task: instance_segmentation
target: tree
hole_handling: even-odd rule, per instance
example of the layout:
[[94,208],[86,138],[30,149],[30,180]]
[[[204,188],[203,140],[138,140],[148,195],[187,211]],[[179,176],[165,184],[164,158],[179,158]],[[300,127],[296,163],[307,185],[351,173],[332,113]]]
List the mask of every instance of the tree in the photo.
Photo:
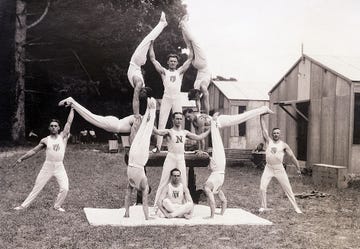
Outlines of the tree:
[[51,2],[47,2],[47,5],[43,13],[38,20],[37,20],[30,25],[27,25],[27,17],[26,2],[23,0],[17,0],[16,3],[15,46],[15,75],[16,79],[15,94],[15,110],[13,119],[12,130],[11,134],[13,142],[23,142],[25,139],[25,73],[25,61],[26,57],[25,50],[27,30],[35,26],[40,23],[47,14],[50,3]]

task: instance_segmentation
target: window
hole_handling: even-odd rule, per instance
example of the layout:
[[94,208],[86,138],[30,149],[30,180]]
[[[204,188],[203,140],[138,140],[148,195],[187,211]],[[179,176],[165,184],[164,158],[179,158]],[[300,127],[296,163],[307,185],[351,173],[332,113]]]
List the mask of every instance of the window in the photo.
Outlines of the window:
[[219,109],[225,108],[224,107],[224,96],[220,91],[219,96]]
[[[237,135],[241,136],[245,136],[246,134],[246,122],[244,122],[240,124],[239,123],[238,128],[239,134]],[[246,106],[239,106],[238,109],[238,113],[240,114],[246,111]]]
[[354,111],[354,121],[353,138],[353,144],[360,144],[360,93],[355,93]]

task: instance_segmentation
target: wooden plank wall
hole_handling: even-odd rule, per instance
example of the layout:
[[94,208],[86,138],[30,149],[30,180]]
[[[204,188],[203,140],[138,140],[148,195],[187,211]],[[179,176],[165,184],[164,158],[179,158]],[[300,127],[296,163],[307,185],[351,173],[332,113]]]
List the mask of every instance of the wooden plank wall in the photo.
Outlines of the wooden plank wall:
[[321,124],[320,137],[321,135],[320,144],[321,149],[320,151],[321,155],[320,159],[322,163],[329,164],[333,164],[334,148],[334,135],[335,113],[335,101],[336,79],[336,75],[326,70],[322,70],[323,76],[322,88],[321,111]]
[[323,79],[323,71],[321,67],[317,65],[312,63],[311,66],[311,73],[310,100],[311,98],[309,109],[308,137],[308,147],[307,154],[308,158],[307,165],[308,166],[312,167],[313,163],[321,163],[320,156],[320,145],[321,123],[321,91]]
[[340,165],[345,166],[349,165],[349,159],[351,155],[349,147],[349,140],[353,141],[352,140],[352,134],[350,133],[351,121],[351,112],[354,111],[350,109],[351,101],[351,87],[348,82],[337,76],[336,85],[335,113],[334,139],[334,165]]
[[[286,141],[295,154],[296,156],[297,154],[297,122],[287,114],[286,115],[286,130],[283,132],[286,132]],[[286,87],[287,89],[287,93],[286,100],[297,100],[298,94],[298,85],[299,63],[290,73],[287,78],[287,83]],[[294,115],[295,116],[297,115],[295,110],[291,107],[286,107],[288,111]]]

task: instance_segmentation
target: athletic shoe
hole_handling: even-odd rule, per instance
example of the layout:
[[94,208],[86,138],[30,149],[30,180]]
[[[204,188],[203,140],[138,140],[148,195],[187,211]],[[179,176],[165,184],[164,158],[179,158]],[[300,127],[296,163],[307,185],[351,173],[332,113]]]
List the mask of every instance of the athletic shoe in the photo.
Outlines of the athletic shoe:
[[56,208],[53,208],[56,210],[61,212],[65,212],[65,209],[64,209],[60,207]]
[[24,210],[26,208],[22,206],[18,206],[13,209],[19,211],[21,210]]

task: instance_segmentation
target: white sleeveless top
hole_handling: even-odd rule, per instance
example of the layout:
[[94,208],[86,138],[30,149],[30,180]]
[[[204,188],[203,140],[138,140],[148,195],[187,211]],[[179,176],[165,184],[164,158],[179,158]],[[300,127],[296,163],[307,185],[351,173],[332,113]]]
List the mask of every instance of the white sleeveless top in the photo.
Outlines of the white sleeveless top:
[[180,154],[184,155],[185,149],[186,134],[189,132],[187,130],[183,130],[177,131],[173,129],[170,129],[170,137],[168,140],[168,151],[169,153]]
[[161,76],[163,81],[164,89],[164,95],[168,96],[169,97],[178,97],[179,93],[180,95],[182,81],[183,77],[183,74],[180,75],[179,71],[177,70],[172,71],[165,69],[165,74],[162,74]]
[[46,157],[46,161],[55,162],[61,162],[63,161],[65,152],[66,144],[64,141],[63,137],[60,135],[58,135],[57,138],[53,138],[50,136],[47,137]]
[[269,139],[269,143],[267,148],[265,152],[266,154],[266,160],[267,164],[274,165],[278,165],[283,163],[283,160],[285,152],[285,148],[284,141],[283,143],[280,139],[276,144],[272,139]]
[[184,189],[182,184],[180,182],[179,185],[176,187],[174,187],[170,182],[168,185],[168,191],[167,193],[168,197],[173,204],[183,204],[184,196]]

